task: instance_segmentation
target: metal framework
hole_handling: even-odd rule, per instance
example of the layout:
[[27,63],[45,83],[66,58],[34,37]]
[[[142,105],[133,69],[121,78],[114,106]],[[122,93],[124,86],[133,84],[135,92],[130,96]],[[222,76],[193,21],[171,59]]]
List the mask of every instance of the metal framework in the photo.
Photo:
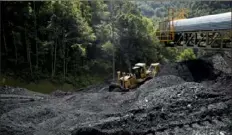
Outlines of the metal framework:
[[210,49],[212,50],[215,49],[231,50],[232,46],[232,37],[231,30],[226,30],[222,31],[207,31],[189,32],[185,32],[177,33],[177,35],[174,41],[177,46],[197,48]]
[[174,13],[174,9],[170,8],[168,10],[168,19],[165,21],[159,23],[159,31],[157,35],[159,39],[163,41],[164,42],[173,41],[174,39],[174,26],[173,22],[174,18],[173,19]]
[[175,26],[173,23],[173,19],[175,22],[174,15],[174,9],[169,9],[168,12],[168,19],[165,21],[159,23],[159,29],[157,33],[157,37],[159,38],[161,43],[162,41],[167,46],[174,47],[193,48],[211,50],[227,50],[232,52],[232,25],[231,23],[231,28],[214,30],[209,30],[185,31],[175,31]]

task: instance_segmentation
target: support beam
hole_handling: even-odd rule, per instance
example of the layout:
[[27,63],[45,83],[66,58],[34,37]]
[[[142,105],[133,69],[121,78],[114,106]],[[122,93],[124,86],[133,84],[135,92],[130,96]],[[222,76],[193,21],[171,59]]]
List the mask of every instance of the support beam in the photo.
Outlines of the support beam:
[[[232,32],[232,31],[226,30],[222,30],[218,31],[207,31],[189,32],[182,32],[175,36],[175,43],[178,47],[179,46],[191,48],[199,48],[212,49],[217,50],[215,49],[225,50],[232,49],[232,45],[230,45],[232,42],[230,35]],[[184,44],[180,44],[183,43],[184,41]]]

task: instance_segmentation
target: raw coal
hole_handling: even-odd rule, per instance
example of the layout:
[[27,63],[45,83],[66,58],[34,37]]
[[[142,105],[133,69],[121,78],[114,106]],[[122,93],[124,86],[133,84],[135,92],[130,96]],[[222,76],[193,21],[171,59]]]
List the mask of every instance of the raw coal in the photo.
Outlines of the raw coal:
[[67,92],[57,91],[49,95],[39,94],[22,88],[4,87],[0,87],[0,134],[3,135],[98,135],[151,135],[156,134],[160,135],[173,134],[189,135],[190,134],[209,134],[216,135],[220,134],[229,135],[232,131],[231,117],[232,115],[232,95],[231,97],[232,85],[231,67],[227,62],[222,55],[218,55],[209,56],[195,60],[169,64],[162,67],[158,76],[148,81],[137,89],[130,92],[108,92],[106,84],[92,86],[79,92]]
[[185,61],[181,62],[168,64],[163,67],[162,66],[161,72],[157,75],[161,76],[166,75],[173,75],[178,76],[182,78],[186,81],[203,82],[201,81],[210,80],[214,80],[219,76],[223,75],[224,74],[232,74],[232,68],[231,70],[232,65],[230,64],[232,59],[230,57],[229,61],[227,57],[223,58],[220,54],[216,54],[216,55],[209,56],[205,56],[198,59]]

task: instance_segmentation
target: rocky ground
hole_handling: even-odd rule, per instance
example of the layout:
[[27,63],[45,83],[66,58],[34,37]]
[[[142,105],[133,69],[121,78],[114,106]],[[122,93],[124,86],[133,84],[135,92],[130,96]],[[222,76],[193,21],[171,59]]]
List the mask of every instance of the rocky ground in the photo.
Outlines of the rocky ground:
[[166,65],[162,65],[161,71],[157,77],[147,82],[139,88],[130,92],[108,92],[106,84],[90,87],[79,92],[65,92],[57,91],[49,95],[35,93],[22,88],[0,87],[0,135],[7,135],[77,135],[154,135],[172,135],[176,134],[185,135],[229,135],[232,131],[232,122],[231,118],[232,114],[232,73],[231,69],[232,65],[228,64],[231,59],[221,55],[205,56],[200,59]]

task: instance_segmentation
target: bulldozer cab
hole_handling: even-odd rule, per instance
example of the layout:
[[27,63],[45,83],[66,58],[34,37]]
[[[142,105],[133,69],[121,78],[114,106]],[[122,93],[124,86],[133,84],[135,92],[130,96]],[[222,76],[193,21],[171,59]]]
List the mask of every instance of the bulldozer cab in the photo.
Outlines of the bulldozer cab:
[[152,75],[153,76],[154,76],[159,72],[160,68],[160,64],[158,63],[152,63],[149,68],[148,70]]
[[136,78],[140,79],[138,78],[145,78],[146,76],[146,64],[144,63],[139,63],[135,64],[135,66],[133,68],[134,73],[136,77]]
[[136,66],[132,68],[132,73],[134,74],[136,78],[140,78],[140,69],[139,71],[140,68]]

